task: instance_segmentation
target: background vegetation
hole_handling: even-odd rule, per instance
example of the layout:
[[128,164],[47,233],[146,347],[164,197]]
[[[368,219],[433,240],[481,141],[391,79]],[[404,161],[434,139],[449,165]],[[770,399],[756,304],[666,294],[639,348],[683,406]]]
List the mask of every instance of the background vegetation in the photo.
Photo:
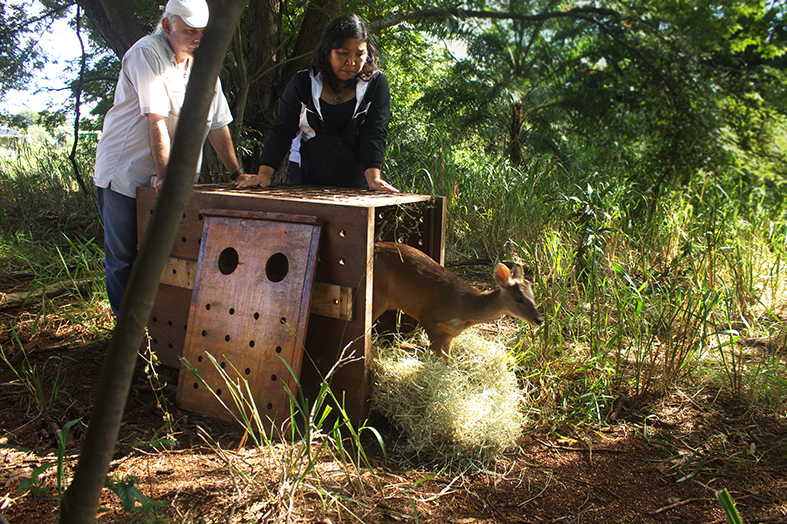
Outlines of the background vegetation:
[[[534,291],[546,323],[535,332],[523,325],[508,341],[520,384],[531,398],[528,416],[539,423],[604,425],[617,401],[707,385],[726,389],[758,408],[785,416],[787,325],[787,201],[787,152],[784,3],[751,1],[730,4],[688,0],[576,5],[552,1],[439,3],[418,8],[397,1],[346,5],[367,17],[377,30],[395,103],[384,177],[405,191],[448,196],[447,260],[469,257],[521,260],[534,270]],[[32,274],[31,293],[49,280],[92,278],[93,290],[56,314],[103,337],[111,323],[101,287],[100,235],[91,194],[80,191],[65,147],[30,139],[3,151],[0,174],[0,281]],[[260,26],[264,2],[246,13],[222,78],[237,117],[236,140],[248,169],[254,167],[280,89],[302,57],[308,25],[337,12],[338,4],[285,2],[272,26]],[[72,87],[95,105],[93,113],[79,122],[83,129],[98,129],[109,104],[118,58],[101,39],[97,22],[81,20],[96,47]],[[20,84],[31,71],[36,51],[24,56],[4,51],[22,43],[36,23],[10,3],[0,7],[1,90]],[[75,150],[78,165],[89,186],[94,144],[83,139]],[[253,50],[269,27],[277,52],[263,59]],[[45,2],[46,15],[65,15],[64,2]],[[150,21],[151,3],[139,1],[138,20]],[[4,125],[23,130],[19,115],[2,115]],[[53,113],[32,121],[52,131]],[[36,330],[38,320],[12,329]]]

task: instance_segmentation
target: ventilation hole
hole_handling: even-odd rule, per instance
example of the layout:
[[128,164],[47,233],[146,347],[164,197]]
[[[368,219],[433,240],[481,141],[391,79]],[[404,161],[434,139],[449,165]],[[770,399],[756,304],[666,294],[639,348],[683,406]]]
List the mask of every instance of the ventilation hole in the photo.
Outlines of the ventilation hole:
[[268,259],[265,267],[266,277],[272,282],[280,282],[287,276],[289,269],[289,262],[286,256],[281,253],[276,253]]
[[220,365],[221,368],[224,369],[226,368],[226,364],[225,362],[221,362]]
[[172,274],[175,275],[177,274],[177,270],[176,269],[172,269]]
[[333,299],[334,306],[335,305],[339,305],[340,302],[339,299]]
[[249,342],[249,347],[253,347],[252,348],[255,346],[255,342],[253,340]]
[[200,237],[197,241],[197,244],[200,245],[201,245],[201,239]]
[[207,331],[205,330],[204,329],[201,333],[202,336],[205,337],[207,336]]
[[200,221],[204,220],[204,216],[201,214],[198,215],[198,220]]
[[230,247],[223,250],[219,256],[218,265],[220,272],[225,275],[228,275],[234,272],[238,265],[239,261],[238,252],[234,248]]
[[279,346],[277,346],[275,350],[277,354],[282,352],[282,348]]
[[168,326],[170,326],[170,328],[173,324],[171,320],[167,322]]
[[196,389],[194,390],[198,389],[199,386],[197,382],[193,383],[193,389]]
[[346,259],[343,258],[339,259],[339,265],[340,265],[344,266],[345,264],[345,260]]
[[172,343],[168,343],[168,348],[172,349],[174,347]]
[[157,344],[158,343],[156,338],[153,338],[152,340],[153,344]]
[[271,381],[275,382],[277,380],[277,376],[275,374],[271,376]]
[[268,403],[266,407],[267,407],[268,410],[272,410],[273,409],[273,405],[270,403]]
[[343,229],[339,231],[339,236],[343,238],[346,237],[346,233]]
[[182,216],[182,218],[186,218],[186,213],[183,213]]
[[229,334],[228,334],[224,337],[225,339],[225,341],[229,342],[231,338]]
[[234,308],[230,308],[229,310],[229,314],[232,315],[234,315],[235,311]]
[[216,395],[219,396],[221,396],[222,392],[221,388],[216,390]]
[[418,241],[418,245],[421,246],[425,245],[424,244],[423,240],[419,239]]
[[181,242],[186,243],[187,241],[186,237],[184,236],[185,237],[181,237]]
[[286,318],[284,317],[283,316],[280,320],[281,325],[282,324],[286,324],[287,322]]
[[153,316],[155,317],[152,317],[152,322],[155,322],[153,323],[157,322],[157,317]]
[[210,303],[206,304],[205,308],[207,309],[205,310],[209,310],[211,309],[211,305],[209,304]]
[[183,327],[185,332],[186,330],[187,332],[187,325],[185,325]]
[[257,320],[258,320],[260,316],[258,312],[255,312],[253,316],[254,319]]
[[246,375],[250,375],[251,371],[250,368],[246,368],[244,371]]
[[197,358],[198,362],[203,362],[203,356],[199,355]]

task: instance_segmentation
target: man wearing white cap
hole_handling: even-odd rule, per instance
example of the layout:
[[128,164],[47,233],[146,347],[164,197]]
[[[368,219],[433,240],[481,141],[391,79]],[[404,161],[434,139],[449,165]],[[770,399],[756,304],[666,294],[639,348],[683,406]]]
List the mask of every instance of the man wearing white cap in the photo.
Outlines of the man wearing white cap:
[[[169,0],[156,30],[135,43],[123,56],[120,76],[116,88],[114,105],[105,116],[102,136],[97,149],[94,180],[97,190],[99,210],[105,228],[105,256],[107,292],[113,312],[117,315],[136,253],[136,191],[138,187],[151,185],[159,189],[163,180],[171,145],[193,63],[193,55],[200,42],[209,18],[209,11],[205,0]],[[237,160],[227,125],[232,121],[232,116],[218,79],[204,132],[233,179],[251,177],[244,174]],[[196,173],[201,162],[201,158],[194,167]]]

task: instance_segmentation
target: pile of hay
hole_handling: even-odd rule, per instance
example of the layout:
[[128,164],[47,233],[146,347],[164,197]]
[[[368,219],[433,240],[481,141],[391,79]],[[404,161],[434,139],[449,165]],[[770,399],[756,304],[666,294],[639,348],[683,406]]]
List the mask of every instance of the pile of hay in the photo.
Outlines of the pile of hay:
[[503,345],[486,340],[471,330],[467,330],[453,341],[451,363],[447,366],[430,351],[401,350],[398,346],[376,347],[372,365],[374,379],[371,394],[372,408],[385,416],[401,433],[401,438],[392,445],[394,455],[413,458],[418,461],[465,469],[486,467],[506,450],[514,447],[524,425],[523,396],[512,369],[512,361]]

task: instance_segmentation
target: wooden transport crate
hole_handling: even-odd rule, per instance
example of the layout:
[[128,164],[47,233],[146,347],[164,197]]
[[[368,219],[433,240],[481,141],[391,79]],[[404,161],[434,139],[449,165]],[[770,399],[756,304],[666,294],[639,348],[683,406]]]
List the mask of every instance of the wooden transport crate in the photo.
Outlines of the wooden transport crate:
[[[321,377],[329,372],[345,348],[362,358],[344,366],[334,374],[331,384],[338,395],[343,395],[348,414],[356,422],[363,420],[368,412],[367,396],[370,368],[371,315],[373,252],[374,241],[397,241],[418,247],[442,265],[444,258],[445,198],[420,195],[386,193],[354,189],[305,186],[283,186],[240,190],[228,185],[198,185],[183,216],[179,232],[163,275],[148,327],[154,350],[164,365],[179,367],[185,341],[204,220],[199,210],[218,209],[290,214],[315,217],[323,223],[300,382],[306,397],[311,399],[319,387]],[[138,234],[140,243],[156,202],[156,190],[141,187],[137,193]]]

